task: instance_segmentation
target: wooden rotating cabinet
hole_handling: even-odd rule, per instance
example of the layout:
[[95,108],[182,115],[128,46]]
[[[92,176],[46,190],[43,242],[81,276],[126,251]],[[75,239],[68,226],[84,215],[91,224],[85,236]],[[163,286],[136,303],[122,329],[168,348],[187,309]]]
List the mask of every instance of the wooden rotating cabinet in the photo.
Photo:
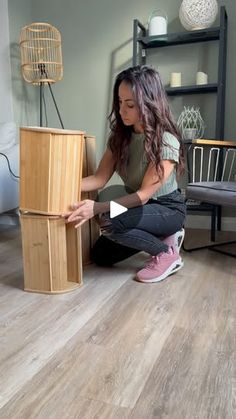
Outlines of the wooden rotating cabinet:
[[[60,293],[70,291],[82,285],[82,253],[84,253],[85,264],[89,262],[89,251],[92,244],[92,238],[99,236],[99,230],[92,227],[91,222],[85,223],[84,227],[76,229],[72,223],[67,224],[60,214],[69,211],[69,205],[81,199],[81,183],[82,177],[87,175],[88,168],[95,159],[95,137],[85,136],[85,132],[79,131],[26,127],[20,129],[20,202],[24,271],[24,289],[28,291],[47,293]],[[90,154],[87,153],[90,146]],[[94,166],[88,170],[92,171]],[[84,246],[85,251],[81,252]]]

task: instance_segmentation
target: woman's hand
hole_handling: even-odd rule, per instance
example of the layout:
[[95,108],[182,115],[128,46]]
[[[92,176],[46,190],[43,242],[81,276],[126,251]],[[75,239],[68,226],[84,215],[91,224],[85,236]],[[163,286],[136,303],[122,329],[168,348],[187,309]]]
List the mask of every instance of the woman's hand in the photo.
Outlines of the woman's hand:
[[72,211],[62,215],[66,220],[66,222],[78,222],[75,226],[76,229],[94,216],[94,201],[92,200],[87,199],[76,203],[71,206]]

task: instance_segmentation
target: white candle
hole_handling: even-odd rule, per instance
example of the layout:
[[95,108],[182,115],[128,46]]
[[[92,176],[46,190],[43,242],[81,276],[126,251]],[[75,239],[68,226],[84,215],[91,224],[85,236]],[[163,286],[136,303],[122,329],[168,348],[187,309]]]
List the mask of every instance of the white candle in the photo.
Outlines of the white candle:
[[166,34],[167,32],[167,21],[164,17],[160,16],[156,16],[152,18],[151,19],[149,25],[149,36]]
[[179,73],[173,72],[172,74],[171,72],[170,85],[172,87],[180,87],[181,85],[181,73]]
[[198,73],[197,71],[196,80],[196,84],[199,85],[207,84],[208,82],[208,75],[206,73],[199,71]]

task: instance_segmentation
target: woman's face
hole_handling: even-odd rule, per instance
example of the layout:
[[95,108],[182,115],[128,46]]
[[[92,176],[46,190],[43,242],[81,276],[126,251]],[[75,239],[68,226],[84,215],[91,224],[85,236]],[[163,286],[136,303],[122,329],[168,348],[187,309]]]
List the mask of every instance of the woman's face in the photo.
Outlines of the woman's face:
[[135,101],[131,87],[126,82],[122,81],[119,87],[118,93],[119,97],[119,112],[123,122],[125,126],[133,126],[135,132],[143,132],[143,129],[140,123],[139,119],[139,115],[138,108]]

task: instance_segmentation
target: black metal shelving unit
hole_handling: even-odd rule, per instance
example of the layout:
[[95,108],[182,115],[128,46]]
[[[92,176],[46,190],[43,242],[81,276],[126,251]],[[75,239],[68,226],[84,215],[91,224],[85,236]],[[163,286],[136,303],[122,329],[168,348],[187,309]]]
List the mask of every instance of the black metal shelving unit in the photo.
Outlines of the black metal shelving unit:
[[[215,139],[224,140],[225,110],[226,69],[227,41],[227,15],[225,6],[221,6],[220,11],[220,22],[219,26],[196,31],[172,33],[158,36],[148,36],[147,29],[136,18],[133,23],[133,66],[146,64],[146,49],[162,48],[170,46],[200,43],[214,41],[218,41],[218,75],[216,83],[201,85],[182,86],[173,88],[167,86],[166,91],[169,96],[215,93],[217,95],[216,100],[215,135]],[[188,205],[189,211],[199,211],[201,206],[201,211],[211,211],[212,216],[211,221],[211,237],[214,241],[215,233],[215,224],[217,218],[217,229],[221,230],[221,207],[206,205]],[[191,149],[191,140],[186,146],[186,152],[189,153]],[[187,158],[188,169],[189,167],[189,162]]]
[[150,49],[168,47],[168,46],[189,44],[213,41],[218,41],[218,77],[217,82],[205,85],[199,85],[183,86],[175,88],[167,87],[166,91],[169,96],[197,94],[216,93],[217,97],[215,127],[215,139],[224,139],[225,104],[226,70],[227,33],[227,15],[224,5],[220,9],[220,25],[216,27],[206,29],[187,32],[180,32],[157,36],[147,36],[147,30],[139,20],[135,19],[133,25],[133,66],[146,64],[146,50]]

